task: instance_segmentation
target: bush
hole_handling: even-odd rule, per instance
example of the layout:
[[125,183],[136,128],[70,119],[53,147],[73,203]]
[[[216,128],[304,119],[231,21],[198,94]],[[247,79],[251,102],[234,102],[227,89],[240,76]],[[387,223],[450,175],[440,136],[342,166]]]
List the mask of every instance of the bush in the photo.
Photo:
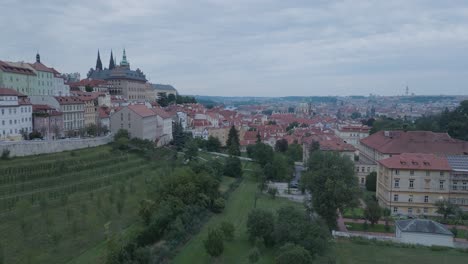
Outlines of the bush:
[[220,226],[220,229],[223,233],[225,239],[229,241],[232,241],[234,237],[234,233],[235,229],[234,225],[230,222],[223,221]]
[[455,227],[453,227],[449,230],[453,233],[453,234],[455,238],[458,234],[458,229]]
[[450,247],[440,246],[432,245],[430,248],[431,251],[446,251],[451,249]]
[[277,194],[278,194],[278,189],[275,187],[269,187],[267,191],[270,196],[274,199],[275,199]]
[[213,212],[218,213],[222,212],[225,207],[225,199],[223,198],[217,198],[213,203],[212,210]]
[[224,250],[223,237],[222,231],[218,229],[211,229],[213,230],[209,230],[208,235],[204,243],[205,248],[208,254],[213,257],[217,257],[221,255],[222,254]]
[[249,257],[248,255],[249,261],[249,263],[255,263],[259,261],[260,257],[260,252],[257,247],[253,247],[249,253]]
[[4,149],[2,152],[0,159],[3,160],[8,160],[10,157],[10,150],[8,149]]

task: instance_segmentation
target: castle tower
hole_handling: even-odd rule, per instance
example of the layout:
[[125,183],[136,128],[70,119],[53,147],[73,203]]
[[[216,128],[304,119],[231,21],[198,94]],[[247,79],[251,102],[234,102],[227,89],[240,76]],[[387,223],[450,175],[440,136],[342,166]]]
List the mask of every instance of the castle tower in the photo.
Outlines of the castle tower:
[[123,55],[121,63],[120,61],[120,66],[123,67],[130,68],[130,65],[128,61],[127,62],[126,52],[124,48],[123,50]]
[[101,62],[99,50],[98,51],[96,66],[96,70],[100,70],[104,69],[102,67],[102,62]]

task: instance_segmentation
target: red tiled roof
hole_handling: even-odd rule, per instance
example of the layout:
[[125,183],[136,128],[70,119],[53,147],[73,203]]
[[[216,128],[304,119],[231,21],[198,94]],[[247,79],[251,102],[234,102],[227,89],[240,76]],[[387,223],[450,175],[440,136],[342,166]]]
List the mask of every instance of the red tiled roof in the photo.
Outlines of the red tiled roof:
[[165,119],[171,118],[171,115],[163,109],[159,107],[156,107],[152,108],[152,109],[154,113],[155,113],[162,118]]
[[340,128],[339,127],[339,131],[348,132],[369,132],[370,130],[370,128],[366,126],[344,126]]
[[74,96],[55,96],[55,98],[59,103],[60,105],[77,104],[81,104],[85,103],[78,97]]
[[447,133],[438,133],[427,131],[380,131],[360,140],[361,144],[376,150],[381,153],[386,154],[415,153],[453,154],[464,154],[468,153],[468,142],[451,138]]
[[43,104],[33,104],[33,106],[32,107],[34,113],[34,111],[47,110],[51,110],[54,109],[49,106],[50,105]]
[[110,115],[110,109],[106,107],[99,107],[98,110],[98,114],[99,118],[108,118]]
[[145,117],[156,116],[156,114],[153,110],[149,108],[145,105],[141,104],[137,104],[133,105],[129,105],[128,108],[137,114],[142,117]]
[[31,68],[23,67],[13,66],[6,63],[7,62],[0,61],[0,70],[7,72],[26,75],[31,75],[35,76],[36,75],[33,70],[29,69]]
[[36,63],[30,64],[34,69],[38,71],[42,71],[46,72],[55,73],[52,69],[39,62],[34,62]]
[[395,155],[389,158],[378,161],[379,163],[388,168],[393,169],[416,170],[427,170],[450,171],[451,167],[445,157],[440,157],[433,154],[413,153],[404,153],[400,155]]
[[15,90],[7,88],[0,88],[0,95],[3,96],[25,96],[24,94],[20,93]]

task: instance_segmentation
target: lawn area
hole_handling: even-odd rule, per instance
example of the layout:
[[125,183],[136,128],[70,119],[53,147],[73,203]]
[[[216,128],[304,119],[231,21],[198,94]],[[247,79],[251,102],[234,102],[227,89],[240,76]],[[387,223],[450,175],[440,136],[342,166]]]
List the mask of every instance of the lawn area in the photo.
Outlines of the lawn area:
[[396,263],[401,264],[458,264],[467,263],[468,258],[468,254],[454,250],[440,251],[433,251],[429,248],[401,248],[376,245],[362,245],[346,241],[338,241],[335,245],[336,264],[392,264]]
[[370,232],[389,233],[394,233],[394,227],[392,226],[391,225],[389,231],[387,231],[385,230],[385,226],[381,224],[376,224],[373,226],[372,227],[369,223],[368,225],[368,229],[366,230],[364,230],[364,224],[361,223],[345,222],[345,226],[346,225],[348,230],[351,231],[361,231]]
[[344,218],[359,219],[361,219],[364,215],[364,209],[360,208],[347,208],[349,209],[345,209],[343,215]]
[[[252,246],[248,241],[246,230],[246,223],[248,214],[254,207],[254,200],[257,189],[257,183],[253,180],[252,176],[247,176],[241,184],[230,196],[226,204],[226,207],[223,213],[213,216],[205,225],[199,233],[195,236],[184,246],[176,257],[173,262],[182,264],[189,263],[212,263],[208,254],[207,254],[203,245],[203,240],[206,238],[209,228],[217,226],[223,221],[230,221],[236,226],[235,237],[233,241],[225,243],[225,250],[220,258],[218,263],[248,263],[248,254]],[[265,195],[260,195],[257,201],[257,207],[273,211],[283,206],[291,205],[303,208],[302,204],[280,198],[272,199]],[[259,263],[274,263],[274,250],[263,250]]]

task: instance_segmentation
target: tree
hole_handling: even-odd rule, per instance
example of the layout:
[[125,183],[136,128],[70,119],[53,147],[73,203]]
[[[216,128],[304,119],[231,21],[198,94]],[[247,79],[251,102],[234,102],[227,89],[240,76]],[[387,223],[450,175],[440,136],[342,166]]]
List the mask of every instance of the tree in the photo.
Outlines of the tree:
[[375,192],[376,190],[377,178],[377,174],[376,172],[372,172],[366,176],[366,181],[365,186],[366,184],[366,189],[369,191]]
[[42,134],[38,131],[35,130],[29,134],[29,138],[30,140],[37,139],[35,138],[41,139],[43,138]]
[[214,152],[219,152],[219,151],[221,147],[221,143],[218,138],[211,136],[209,136],[207,141],[206,143],[206,147],[207,151]]
[[162,107],[164,107],[168,106],[169,103],[167,95],[165,92],[160,92],[159,94],[158,92],[158,96],[157,103]]
[[182,150],[185,144],[186,139],[186,135],[184,133],[183,128],[181,122],[174,122],[173,125],[173,131],[172,129],[173,137],[173,143],[176,148],[178,151]]
[[268,145],[260,142],[261,143],[256,143],[253,148],[252,157],[253,159],[259,163],[261,167],[264,167],[267,163],[271,163],[273,159],[274,155],[274,152],[272,148]]
[[316,211],[326,222],[329,228],[332,229],[336,227],[337,214],[337,210],[343,211],[346,207],[351,207],[356,204],[358,193],[358,184],[355,178],[354,171],[354,164],[348,157],[342,156],[337,153],[321,151],[316,151],[311,153],[308,164],[308,170],[301,178],[301,184],[312,193],[313,206]]
[[437,207],[436,213],[439,214],[443,215],[444,220],[446,220],[448,216],[454,215],[461,209],[456,205],[447,200],[443,199],[435,202],[435,206]]
[[279,253],[276,259],[275,263],[278,264],[288,264],[292,263],[297,264],[308,264],[312,263],[313,258],[309,252],[301,246],[295,245],[291,243],[289,243],[279,248]]
[[4,264],[5,263],[4,252],[3,246],[1,242],[0,243],[0,264]]
[[284,153],[285,152],[288,150],[288,141],[285,139],[279,139],[281,140],[277,140],[275,144],[275,151]]
[[286,155],[290,160],[295,161],[302,161],[303,159],[303,153],[302,146],[296,143],[292,143],[294,144],[289,145],[287,150]]
[[233,224],[231,222],[223,221],[220,225],[220,229],[223,233],[225,239],[229,241],[232,241],[234,237],[235,228]]
[[98,134],[98,129],[97,125],[93,124],[91,124],[86,127],[86,134],[90,136],[97,136]]
[[195,159],[198,155],[198,147],[195,141],[196,140],[190,140],[186,146],[185,155],[186,158],[191,161]]
[[240,150],[240,142],[238,132],[235,127],[236,126],[232,126],[229,132],[227,141],[226,142],[226,146],[228,150],[230,155],[236,156],[240,156],[241,155]]
[[294,129],[295,128],[299,126],[299,123],[296,121],[295,121],[291,123],[286,127],[286,131],[289,131]]
[[221,230],[217,229],[212,229],[208,231],[208,235],[206,239],[204,241],[204,245],[206,250],[209,255],[213,257],[217,257],[221,255],[222,254],[224,250],[223,233]]
[[251,249],[249,253],[249,263],[257,263],[259,261],[260,257],[260,252],[257,247],[255,247]]
[[289,181],[292,177],[292,165],[285,156],[278,153],[274,153],[273,159],[270,160],[264,167],[264,173],[267,179],[277,181]]
[[94,90],[92,86],[88,85],[85,85],[85,91],[88,92],[93,92],[93,90]]
[[242,164],[239,158],[234,156],[231,156],[227,158],[224,168],[224,175],[237,178],[242,176],[243,172],[242,171]]
[[278,194],[278,189],[275,187],[269,187],[267,193],[268,191],[268,194],[273,198],[271,199],[275,199],[277,194]]
[[248,214],[247,227],[247,232],[249,236],[249,241],[253,242],[257,239],[263,239],[266,245],[271,245],[273,241],[274,223],[274,217],[272,213],[268,211],[261,209],[254,209]]
[[364,217],[371,223],[371,227],[372,226],[378,222],[382,215],[382,209],[379,205],[377,201],[373,200],[369,200],[368,202],[367,200],[367,205],[364,211]]
[[176,97],[175,95],[171,93],[171,95],[170,93],[167,97],[168,99],[168,103],[171,104],[175,103],[176,101]]
[[127,130],[123,129],[119,129],[115,135],[114,134],[114,139],[115,141],[119,139],[119,138],[123,138],[130,139],[130,134]]

